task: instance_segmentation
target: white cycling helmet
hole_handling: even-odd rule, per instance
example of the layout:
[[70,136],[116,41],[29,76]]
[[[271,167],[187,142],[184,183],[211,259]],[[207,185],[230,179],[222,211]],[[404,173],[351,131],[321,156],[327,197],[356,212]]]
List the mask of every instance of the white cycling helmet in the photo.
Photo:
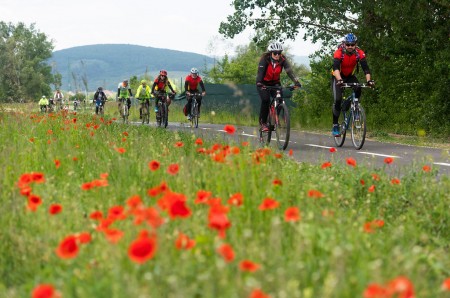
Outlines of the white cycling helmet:
[[191,68],[190,72],[193,74],[197,74],[198,76],[199,72],[198,69],[194,67],[192,68]]
[[277,42],[273,42],[269,44],[267,50],[269,52],[279,51],[283,51],[283,47],[281,43]]

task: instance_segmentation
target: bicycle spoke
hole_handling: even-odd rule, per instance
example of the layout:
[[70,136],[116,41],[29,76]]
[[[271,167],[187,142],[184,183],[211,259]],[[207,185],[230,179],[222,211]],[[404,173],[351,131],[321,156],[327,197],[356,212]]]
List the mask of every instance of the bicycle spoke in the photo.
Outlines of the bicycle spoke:
[[364,110],[361,105],[358,105],[353,114],[352,124],[351,126],[352,140],[354,147],[358,150],[362,148],[364,144],[365,140],[366,130],[366,123],[365,114]]
[[278,147],[281,150],[285,150],[287,147],[289,143],[290,133],[290,119],[288,109],[286,105],[284,104],[280,104],[282,105],[277,106],[277,113],[275,123],[276,124],[275,128],[276,136]]
[[347,127],[346,120],[349,116],[350,118],[350,112],[346,112],[342,111],[339,117],[338,124],[339,122],[340,135],[334,137],[334,139],[336,146],[341,147],[342,147],[345,141],[346,135],[346,129]]

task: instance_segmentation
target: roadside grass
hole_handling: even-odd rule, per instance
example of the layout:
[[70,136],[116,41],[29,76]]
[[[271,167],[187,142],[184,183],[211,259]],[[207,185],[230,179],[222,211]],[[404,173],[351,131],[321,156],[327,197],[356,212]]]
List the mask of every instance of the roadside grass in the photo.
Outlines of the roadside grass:
[[[0,203],[0,297],[27,297],[39,284],[51,284],[65,297],[248,297],[258,288],[272,297],[362,297],[368,286],[373,283],[384,285],[399,277],[405,277],[413,283],[417,297],[446,297],[440,286],[450,275],[449,245],[450,233],[450,181],[447,175],[436,179],[436,172],[423,163],[401,174],[401,180],[385,169],[395,163],[376,170],[339,163],[331,152],[323,160],[324,164],[296,163],[286,155],[267,149],[257,149],[234,139],[219,138],[201,143],[195,135],[150,127],[117,124],[108,116],[103,119],[87,113],[42,115],[37,113],[1,112],[0,173],[1,178]],[[155,255],[141,265],[133,262],[129,255],[130,244],[140,238],[144,230],[158,243]],[[83,245],[76,241],[77,257],[63,259],[55,253],[63,239],[71,235],[80,236],[82,232],[90,234],[91,241]],[[25,173],[43,173],[45,183],[27,183],[19,189],[18,182]],[[224,244],[230,244],[234,251],[234,259],[227,261],[216,250]],[[144,206],[158,213],[138,224],[136,210],[143,210]],[[290,207],[297,207],[301,215],[297,221],[285,222],[285,211]],[[167,206],[172,199],[183,206],[185,217],[177,216]],[[26,187],[43,200],[32,212]],[[268,210],[260,211],[266,198],[273,198],[280,205]],[[239,269],[245,259],[259,266],[254,272]],[[132,196],[139,196],[143,203],[134,210],[129,204]],[[196,203],[202,190],[210,193],[208,203]],[[48,214],[51,204],[61,204],[62,212],[55,215]],[[102,221],[89,218],[94,211],[103,212]],[[229,198],[243,197],[243,204],[229,204]],[[152,172],[149,167],[150,161],[157,161],[160,167]],[[161,218],[164,222],[156,228],[154,221]],[[103,186],[92,187],[93,180]],[[192,242],[179,236],[184,233]],[[83,190],[83,184],[93,188]]]

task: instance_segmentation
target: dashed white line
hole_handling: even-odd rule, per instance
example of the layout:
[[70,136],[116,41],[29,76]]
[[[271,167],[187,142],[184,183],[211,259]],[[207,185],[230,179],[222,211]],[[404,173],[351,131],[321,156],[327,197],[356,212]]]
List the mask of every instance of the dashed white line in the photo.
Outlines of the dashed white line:
[[311,144],[305,144],[305,145],[313,147],[317,147],[327,149],[334,148],[332,147],[319,145]]
[[450,163],[444,163],[438,162],[434,162],[433,164],[445,166],[450,166]]
[[365,154],[374,156],[389,157],[396,158],[400,158],[402,157],[391,155],[381,154],[369,152],[364,152],[358,151],[360,152],[356,152],[360,154]]

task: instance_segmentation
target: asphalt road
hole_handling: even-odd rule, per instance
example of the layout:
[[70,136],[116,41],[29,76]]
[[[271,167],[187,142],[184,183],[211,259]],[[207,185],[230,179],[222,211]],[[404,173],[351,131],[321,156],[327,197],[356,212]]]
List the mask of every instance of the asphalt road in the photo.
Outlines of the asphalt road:
[[[386,168],[387,166],[384,162],[385,157],[390,157],[395,160],[389,167],[391,171],[396,171],[400,177],[403,168],[414,167],[421,170],[424,165],[428,165],[437,170],[440,175],[450,175],[450,148],[439,149],[428,147],[422,147],[381,142],[366,139],[364,146],[361,150],[357,150],[353,147],[350,134],[348,134],[343,146],[337,149],[332,136],[321,134],[292,130],[289,145],[284,153],[288,154],[292,149],[292,158],[300,162],[307,162],[320,164],[326,161],[341,162],[345,162],[346,157],[352,157],[356,160],[358,164],[362,164],[371,168]],[[170,122],[168,128],[171,130],[182,130],[188,132],[192,132],[202,138],[217,137],[230,138],[238,142],[247,141],[258,145],[258,131],[256,127],[236,126],[236,131],[234,135],[228,135],[224,130],[224,124],[208,124],[200,123],[199,128],[195,129],[191,128],[187,122],[183,123]],[[274,138],[270,144],[275,150],[276,146]],[[329,148],[336,148],[336,152],[331,153]],[[152,126],[156,125],[151,123]]]

